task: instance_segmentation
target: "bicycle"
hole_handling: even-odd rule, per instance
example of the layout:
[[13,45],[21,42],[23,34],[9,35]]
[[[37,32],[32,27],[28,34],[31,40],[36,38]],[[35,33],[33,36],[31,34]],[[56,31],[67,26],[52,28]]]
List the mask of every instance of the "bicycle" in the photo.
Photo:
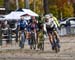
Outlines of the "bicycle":
[[36,33],[33,31],[31,31],[31,36],[30,45],[30,49],[34,49],[35,51],[36,47]]
[[20,41],[19,46],[22,48],[24,48],[24,46],[26,35],[24,31],[25,30],[21,31],[20,32]]
[[38,49],[42,50],[43,52],[44,48],[44,38],[43,31],[39,31],[38,34],[38,46],[37,44]]
[[59,42],[58,44],[57,41],[58,43],[57,38],[55,34],[53,30],[52,34],[53,38],[53,42],[54,46],[53,51],[54,49],[57,54],[60,50],[58,46],[59,46]]

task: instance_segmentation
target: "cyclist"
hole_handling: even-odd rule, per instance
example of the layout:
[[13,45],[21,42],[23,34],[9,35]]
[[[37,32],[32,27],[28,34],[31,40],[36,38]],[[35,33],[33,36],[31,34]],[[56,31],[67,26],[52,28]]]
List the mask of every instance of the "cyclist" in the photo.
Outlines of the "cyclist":
[[53,19],[58,29],[57,30],[59,29],[60,31],[60,25],[58,19],[54,16],[52,15],[54,14],[50,14],[50,15]]
[[[58,28],[60,31],[60,25],[56,17],[54,16],[52,15],[54,14],[50,14],[50,17],[52,17],[55,23],[56,27],[56,31],[54,31],[55,35],[56,35],[57,43],[58,45],[60,42],[60,38],[57,32],[58,32]],[[60,48],[60,45],[57,46]]]
[[[25,21],[23,16],[21,16],[21,18],[18,22],[18,30],[22,31],[21,32],[20,34],[24,33],[24,36],[25,34],[24,30],[26,30],[28,24],[26,20]],[[23,35],[24,40],[23,38],[20,42],[20,47],[23,48],[25,47],[21,45],[24,45],[25,39],[25,35],[24,37]]]
[[[49,38],[52,48],[53,51],[55,47],[55,45],[53,39],[52,33],[53,31],[55,35],[56,34],[56,30],[57,26],[56,23],[55,23],[53,18],[51,18],[53,17],[49,15],[51,14],[47,14],[46,16],[45,14],[46,22],[45,20],[45,25],[44,25],[46,28]],[[60,48],[60,46],[57,47]]]
[[[32,49],[32,45],[36,44],[37,40],[36,42],[37,38],[37,21],[35,17],[33,15],[31,18],[30,26],[31,34],[31,38],[32,38],[33,39],[29,40],[30,46],[31,50]],[[33,38],[32,37],[36,37],[34,38]],[[33,41],[34,39],[34,43]],[[34,33],[34,34],[33,35],[33,33]],[[34,49],[35,49],[35,48],[34,47]]]
[[44,31],[43,26],[43,22],[39,22],[38,25],[38,44],[37,45],[38,49],[43,50],[44,50]]

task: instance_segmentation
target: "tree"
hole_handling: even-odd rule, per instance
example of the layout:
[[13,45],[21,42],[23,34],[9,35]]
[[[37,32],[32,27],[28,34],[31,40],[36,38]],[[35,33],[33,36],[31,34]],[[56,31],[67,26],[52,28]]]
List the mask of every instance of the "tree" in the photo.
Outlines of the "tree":
[[10,2],[9,6],[10,4],[10,10],[15,10],[16,8],[16,0],[11,0],[8,2]]
[[75,16],[75,0],[70,0],[70,3],[74,4],[73,5],[74,13],[73,11],[74,14],[74,18]]
[[49,11],[48,6],[48,0],[43,0],[44,6],[44,14],[50,13],[49,12],[48,9]]
[[74,12],[72,5],[73,4],[68,5],[70,4],[65,4],[63,8],[63,17],[70,17],[74,16],[73,12]]
[[4,7],[4,0],[0,0],[0,7]]
[[26,7],[25,8],[29,9],[29,7],[30,9],[29,0],[25,0]]
[[9,0],[4,0],[4,4],[6,11],[6,13],[8,13],[10,9],[9,10],[10,3],[9,5]]
[[25,4],[24,0],[19,0],[19,7],[21,8],[25,8]]
[[58,15],[59,17],[57,18],[62,19],[63,17],[63,8],[65,3],[66,5],[67,1],[68,0],[57,0],[56,4],[58,8]]
[[58,18],[58,10],[57,5],[50,5],[49,8],[50,11],[48,11]]
[[[43,4],[43,0],[34,0],[30,0],[30,9],[32,10],[40,15],[42,15],[44,13]],[[33,2],[35,1],[35,3]],[[33,5],[35,4],[35,6]]]
[[[17,8],[16,5],[16,0],[10,0],[10,10],[15,10]],[[25,5],[23,4],[25,4],[24,1],[25,0],[18,0],[19,8],[24,8]]]

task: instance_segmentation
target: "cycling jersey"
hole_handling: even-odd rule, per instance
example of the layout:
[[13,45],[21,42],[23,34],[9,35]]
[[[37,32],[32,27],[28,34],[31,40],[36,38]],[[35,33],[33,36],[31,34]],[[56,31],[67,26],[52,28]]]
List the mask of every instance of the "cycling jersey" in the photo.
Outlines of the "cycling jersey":
[[31,30],[37,29],[37,24],[35,23],[31,23]]
[[23,29],[27,28],[27,24],[28,26],[27,21],[23,20],[21,20],[18,22],[18,26],[20,27],[20,30],[25,30]]
[[55,26],[55,22],[54,22],[53,18],[51,18],[47,21],[49,22],[46,22],[46,27],[49,28],[53,28]]
[[[43,29],[49,33],[51,33],[52,31],[56,30],[57,25],[56,26],[54,21],[53,18],[49,18],[48,21],[44,25],[45,28]],[[46,28],[46,29],[45,29]]]
[[57,27],[60,27],[60,25],[56,17],[53,16],[54,22],[56,23]]

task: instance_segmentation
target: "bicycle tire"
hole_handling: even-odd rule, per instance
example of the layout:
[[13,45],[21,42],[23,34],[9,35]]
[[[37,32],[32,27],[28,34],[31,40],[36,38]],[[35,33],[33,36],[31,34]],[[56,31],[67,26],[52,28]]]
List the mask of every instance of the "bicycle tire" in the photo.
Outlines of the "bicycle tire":
[[59,51],[58,45],[57,44],[54,38],[55,43],[54,41],[54,49],[57,54]]
[[34,32],[31,32],[31,49],[34,49],[35,51],[36,47],[36,41]]

